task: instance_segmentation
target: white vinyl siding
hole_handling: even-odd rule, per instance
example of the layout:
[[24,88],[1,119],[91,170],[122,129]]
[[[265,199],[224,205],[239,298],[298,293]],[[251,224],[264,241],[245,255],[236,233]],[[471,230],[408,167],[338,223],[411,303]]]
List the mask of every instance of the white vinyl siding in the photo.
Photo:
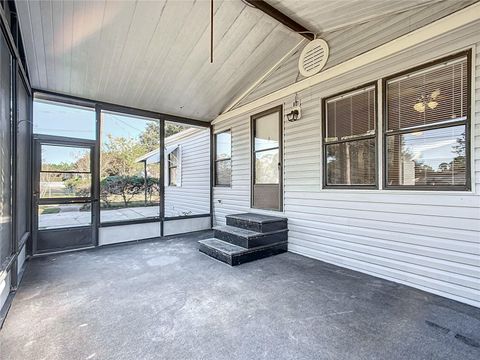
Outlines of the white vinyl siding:
[[209,129],[188,129],[188,135],[178,138],[171,137],[171,142],[166,138],[166,146],[178,146],[179,156],[179,163],[177,166],[177,178],[178,186],[165,186],[165,217],[189,215],[210,214],[210,134]]
[[[289,224],[289,251],[412,286],[480,307],[480,35],[478,22],[416,47],[401,51],[397,55],[312,87],[297,94],[302,106],[302,118],[293,124],[284,120],[284,213],[271,213],[287,216]],[[466,49],[473,47],[474,82],[472,106],[475,110],[471,125],[472,139],[471,152],[474,178],[471,191],[456,192],[388,190],[322,189],[321,99],[334,94]],[[214,188],[214,213],[216,223],[223,223],[226,214],[250,211],[250,136],[249,121],[251,115],[280,104],[272,103],[242,115],[217,123],[214,131],[230,128],[232,132],[232,188]],[[282,100],[288,113],[294,98],[290,96]],[[381,125],[382,107],[379,103],[379,116]],[[379,97],[383,90],[379,81]],[[275,78],[267,80],[275,84]],[[378,133],[383,133],[380,125]],[[383,147],[380,139],[378,146]]]

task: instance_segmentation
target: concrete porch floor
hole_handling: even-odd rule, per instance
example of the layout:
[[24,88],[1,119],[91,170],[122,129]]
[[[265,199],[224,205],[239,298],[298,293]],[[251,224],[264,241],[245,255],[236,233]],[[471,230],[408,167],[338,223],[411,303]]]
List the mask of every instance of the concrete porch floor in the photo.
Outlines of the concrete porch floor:
[[349,359],[480,359],[480,309],[387,281],[289,253],[231,268],[200,253],[196,241],[211,236],[210,231],[171,239],[109,247],[80,252],[46,256],[31,261],[0,335],[0,358],[5,359],[69,359]]

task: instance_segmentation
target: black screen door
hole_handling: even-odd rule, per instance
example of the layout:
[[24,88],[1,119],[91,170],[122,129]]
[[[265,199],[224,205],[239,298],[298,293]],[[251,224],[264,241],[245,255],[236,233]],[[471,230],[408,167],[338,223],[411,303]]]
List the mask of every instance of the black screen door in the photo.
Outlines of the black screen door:
[[95,178],[93,171],[95,141],[72,139],[61,137],[43,136],[35,138],[34,193],[34,236],[33,247],[34,253],[41,253],[74,249],[92,246],[96,244],[96,200],[93,183]]
[[252,134],[252,188],[251,186],[252,195],[251,200],[253,208],[271,210],[281,211],[283,195],[282,184],[282,107],[280,106],[263,112],[259,114],[252,116],[251,128]]

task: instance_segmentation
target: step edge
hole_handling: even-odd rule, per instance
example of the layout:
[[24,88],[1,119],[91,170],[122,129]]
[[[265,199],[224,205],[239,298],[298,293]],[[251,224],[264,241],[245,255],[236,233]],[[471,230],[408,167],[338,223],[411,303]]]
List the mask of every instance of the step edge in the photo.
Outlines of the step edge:
[[[208,246],[213,248],[213,246],[212,246],[207,243],[204,242],[210,240],[215,240],[218,242],[222,242],[226,244],[227,244],[233,248],[235,247],[241,249],[247,249],[237,245],[233,244],[221,239],[215,238],[209,238],[207,239],[203,239],[198,241],[198,243],[204,245],[204,246]],[[219,251],[221,251],[220,249]]]
[[[218,251],[228,256],[234,256],[238,254],[246,254],[259,250],[267,249],[273,247],[280,245],[287,244],[288,246],[288,240],[286,241],[282,241],[256,247],[252,248],[244,248],[237,245],[232,244],[220,239],[212,238],[230,245],[237,247],[241,249],[242,250],[236,253],[234,252],[230,254],[226,253],[223,251],[219,249],[214,248],[214,247],[204,243],[203,240],[198,241],[205,246],[216,249]],[[206,240],[211,240],[209,239],[203,239]]]
[[[258,224],[262,224],[276,222],[287,222],[288,224],[288,218],[284,217],[275,217],[275,219],[270,219],[259,221],[250,221]],[[228,219],[234,219],[244,221],[248,221],[248,220],[236,217],[242,214],[237,214],[239,215],[226,215],[225,218]],[[258,215],[262,215],[264,214],[260,214]],[[268,216],[270,215],[265,215]]]
[[[224,225],[226,226],[216,226],[212,228],[214,230],[239,236],[247,239],[263,237],[265,236],[279,234],[285,232],[289,232],[289,228],[282,229],[266,232],[259,232],[247,229],[237,227],[229,225]],[[240,229],[244,231],[248,231],[252,233],[251,235],[246,235],[246,236],[238,234],[233,232],[229,232],[222,229],[223,228],[224,228],[227,227],[235,229]]]

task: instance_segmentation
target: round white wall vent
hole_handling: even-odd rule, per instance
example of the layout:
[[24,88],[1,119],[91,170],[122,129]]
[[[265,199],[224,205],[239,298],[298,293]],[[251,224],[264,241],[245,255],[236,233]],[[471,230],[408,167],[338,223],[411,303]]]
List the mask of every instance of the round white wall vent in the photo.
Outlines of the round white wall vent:
[[301,75],[308,77],[320,72],[325,65],[328,59],[329,53],[329,47],[326,41],[322,39],[314,39],[305,46],[301,53],[298,66]]

